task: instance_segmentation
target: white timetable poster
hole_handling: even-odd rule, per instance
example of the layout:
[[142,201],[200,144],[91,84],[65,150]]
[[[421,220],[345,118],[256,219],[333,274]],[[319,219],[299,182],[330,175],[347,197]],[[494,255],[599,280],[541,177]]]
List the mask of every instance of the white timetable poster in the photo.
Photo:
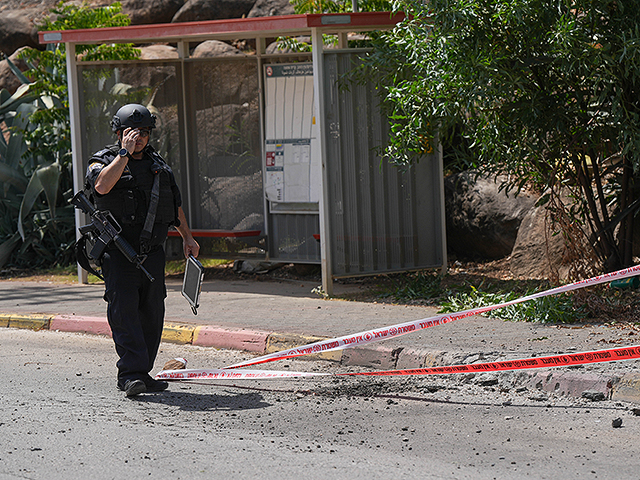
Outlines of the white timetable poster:
[[268,201],[282,203],[303,203],[318,202],[320,190],[320,160],[317,154],[317,140],[316,136],[312,65],[308,63],[278,64],[265,66],[265,128],[266,132],[265,159],[265,190]]

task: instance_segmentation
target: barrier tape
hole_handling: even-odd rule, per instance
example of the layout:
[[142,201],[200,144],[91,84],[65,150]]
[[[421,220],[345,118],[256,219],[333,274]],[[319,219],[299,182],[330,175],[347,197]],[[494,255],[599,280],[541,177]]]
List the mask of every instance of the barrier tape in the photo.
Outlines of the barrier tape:
[[164,370],[156,374],[155,378],[165,380],[182,380],[205,379],[267,379],[272,378],[299,377],[322,376],[331,375],[326,373],[291,372],[283,371],[255,370],[238,370],[216,369],[180,369],[176,370]]
[[551,295],[563,293],[620,279],[631,277],[640,274],[640,265],[609,273],[522,297],[508,302],[465,310],[457,313],[443,314],[418,320],[370,330],[316,342],[302,346],[265,355],[249,360],[224,367],[226,369],[232,369],[249,366],[328,351],[350,348],[392,338],[412,332],[439,325],[443,325],[452,321],[480,314],[500,308]]
[[410,369],[367,372],[339,373],[335,376],[355,375],[378,376],[411,375],[424,375],[491,372],[556,367],[566,367],[578,365],[640,359],[640,346],[630,346],[611,349],[569,354],[564,354],[542,357],[534,357],[522,359],[484,363]]
[[337,374],[257,370],[200,369],[163,371],[157,374],[155,378],[167,380],[227,379],[268,379],[319,376],[400,376],[423,375],[435,375],[465,373],[477,373],[558,367],[565,367],[588,364],[640,359],[640,345],[610,349],[540,357],[534,357],[514,360],[436,367],[382,371],[335,373]]

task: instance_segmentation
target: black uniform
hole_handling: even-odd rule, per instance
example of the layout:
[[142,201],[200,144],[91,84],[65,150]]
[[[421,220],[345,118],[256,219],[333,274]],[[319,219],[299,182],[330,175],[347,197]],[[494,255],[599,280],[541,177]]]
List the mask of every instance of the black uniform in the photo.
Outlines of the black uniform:
[[[101,170],[116,158],[119,146],[111,146],[97,153],[90,159],[86,177],[87,186],[91,191],[97,210],[109,210],[122,228],[121,234],[138,253],[147,255],[144,266],[154,278],[153,283],[114,246],[106,250],[102,260],[102,269],[105,280],[105,299],[108,303],[107,315],[118,357],[118,385],[122,390],[128,380],[140,379],[146,383],[150,381],[149,373],[153,367],[160,343],[164,321],[166,290],[164,279],[165,255],[163,246],[169,227],[178,224],[178,208],[181,204],[181,197],[171,169],[151,146],[146,146],[142,160],[130,159],[121,177],[108,194],[101,195],[94,191],[95,182]],[[156,214],[148,219],[154,188],[154,180],[157,175],[157,207],[150,210]],[[145,230],[145,224],[154,226]]]

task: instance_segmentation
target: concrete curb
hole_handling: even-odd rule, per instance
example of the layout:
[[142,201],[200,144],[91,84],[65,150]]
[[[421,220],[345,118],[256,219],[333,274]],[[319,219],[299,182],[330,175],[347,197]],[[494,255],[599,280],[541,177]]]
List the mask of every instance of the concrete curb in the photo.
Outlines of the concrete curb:
[[577,373],[569,371],[537,371],[535,372],[525,372],[528,378],[523,382],[526,387],[547,392],[554,392],[564,395],[575,397],[581,397],[584,392],[601,393],[604,398],[612,399],[614,386],[620,379],[612,375],[605,375],[589,373]]
[[165,322],[162,335],[162,341],[170,343],[185,344],[192,344],[196,325],[169,323]]
[[640,403],[640,374],[634,373],[624,374],[616,383],[613,384],[611,398],[612,400],[636,403]]
[[[271,353],[323,340],[327,337],[237,329],[213,326],[166,322],[163,330],[162,341],[222,349],[241,350],[259,354]],[[575,397],[583,396],[584,391],[612,400],[640,403],[640,373],[631,373],[621,376],[551,370],[519,371],[518,384],[531,389]],[[394,349],[382,346],[368,345],[310,355],[304,358],[332,361],[343,365],[368,367],[383,370],[418,368],[459,364],[482,360],[483,355],[479,353],[457,353],[399,348]],[[55,331],[111,336],[110,328],[105,317],[91,317],[60,315],[50,315],[0,314],[0,327],[40,330],[48,329]]]
[[0,314],[0,326],[35,330],[49,329],[51,320],[55,316],[51,315],[37,315],[15,314]]
[[[387,347],[372,345],[356,347],[343,350],[342,359],[341,363],[345,365],[360,366],[368,367],[383,370],[397,369],[398,357],[403,348],[392,349]],[[409,366],[404,368],[421,368],[417,363],[413,366]]]
[[257,353],[263,353],[266,351],[267,339],[270,333],[245,329],[234,329],[210,326],[198,326],[195,330],[192,344],[197,346],[241,350]]
[[54,317],[51,321],[48,329],[56,331],[82,333],[100,335],[111,336],[111,330],[105,317],[81,317],[60,315]]
[[[309,336],[297,334],[277,333],[270,333],[267,339],[265,354],[273,353],[305,345],[327,339],[328,337]],[[344,350],[338,350],[307,355],[305,357],[312,360],[324,360],[340,362],[343,356]]]

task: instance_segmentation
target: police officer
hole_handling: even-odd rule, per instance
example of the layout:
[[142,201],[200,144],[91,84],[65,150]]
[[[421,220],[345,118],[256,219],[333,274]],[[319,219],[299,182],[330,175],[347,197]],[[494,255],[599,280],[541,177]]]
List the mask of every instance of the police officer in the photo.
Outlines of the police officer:
[[105,284],[105,299],[108,303],[107,315],[118,357],[118,388],[124,391],[128,398],[146,392],[159,392],[169,387],[167,382],[155,380],[149,374],[153,367],[159,347],[164,321],[166,289],[164,281],[165,255],[163,247],[170,226],[174,226],[182,237],[184,257],[199,255],[199,245],[193,238],[181,206],[181,197],[172,171],[162,158],[149,144],[150,134],[156,123],[156,117],[143,105],[129,104],[121,107],[111,121],[112,130],[117,134],[118,144],[105,148],[92,156],[87,170],[86,181],[98,210],[109,210],[122,228],[121,234],[138,253],[146,256],[144,266],[154,278],[153,282],[115,247],[107,248],[101,261]]

